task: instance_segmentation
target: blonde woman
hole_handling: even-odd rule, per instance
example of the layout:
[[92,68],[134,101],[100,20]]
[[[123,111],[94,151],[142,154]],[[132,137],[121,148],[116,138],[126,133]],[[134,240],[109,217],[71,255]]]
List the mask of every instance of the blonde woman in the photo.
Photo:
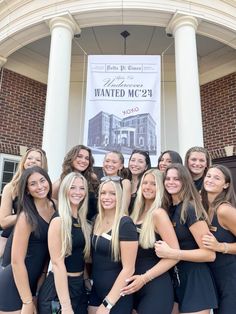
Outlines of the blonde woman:
[[[0,213],[0,224],[3,229],[3,232],[0,238],[0,258],[3,254],[3,259],[2,266],[6,267],[11,261],[11,252],[12,236],[10,237],[14,226],[16,222],[17,215],[16,214],[17,210],[18,194],[19,182],[22,174],[25,169],[35,166],[39,166],[45,170],[48,171],[46,154],[42,149],[38,148],[30,148],[21,159],[18,166],[17,170],[11,181],[5,186],[2,193]],[[6,249],[4,248],[6,244]],[[7,243],[8,237],[9,239]]]
[[105,314],[109,313],[116,314],[131,314],[133,306],[132,296],[121,297],[121,290],[126,284],[125,280],[134,273],[135,262],[138,245],[138,241],[136,229],[130,217],[124,215],[124,211],[121,206],[122,196],[122,190],[119,182],[115,181],[111,178],[101,183],[99,190],[99,201],[98,203],[99,213],[95,221],[92,237],[92,273],[93,285],[89,303],[89,314]]
[[164,190],[162,179],[162,173],[158,170],[151,169],[145,172],[141,181],[136,200],[133,212],[131,216],[135,223],[139,232],[139,245],[135,269],[135,275],[126,280],[131,283],[121,291],[122,295],[126,295],[135,292],[134,297],[134,307],[139,314],[153,313],[160,314],[170,314],[174,304],[174,294],[171,279],[168,270],[175,265],[178,261],[177,259],[160,259],[156,256],[154,248],[155,242],[161,239],[165,241],[172,247],[178,249],[178,243],[173,226],[165,210],[161,208],[161,204]]
[[80,173],[71,172],[62,180],[59,191],[58,206],[58,214],[54,216],[50,224],[48,236],[49,249],[52,265],[52,269],[39,292],[38,303],[39,314],[46,314],[51,313],[51,302],[58,298],[61,305],[62,314],[66,313],[70,314],[74,313],[83,314],[87,313],[87,306],[86,295],[83,283],[83,274],[85,266],[85,260],[89,258],[90,254],[90,241],[91,229],[86,219],[88,207],[88,189],[86,180]]
[[111,151],[107,153],[106,152],[103,163],[103,171],[105,175],[105,177],[101,178],[101,181],[106,180],[107,177],[115,177],[116,180],[120,178],[120,184],[122,188],[123,195],[122,196],[122,205],[121,203],[122,208],[124,207],[125,212],[128,213],[128,209],[130,204],[131,198],[131,183],[129,179],[126,177],[128,177],[128,173],[126,169],[124,167],[124,157],[122,153],[118,151]]

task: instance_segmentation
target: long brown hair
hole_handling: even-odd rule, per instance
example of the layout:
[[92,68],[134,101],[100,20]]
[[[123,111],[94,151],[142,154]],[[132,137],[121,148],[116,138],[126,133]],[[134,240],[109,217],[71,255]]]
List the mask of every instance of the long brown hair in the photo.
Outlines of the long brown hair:
[[61,182],[63,180],[66,175],[76,170],[73,167],[73,162],[77,157],[79,153],[82,149],[87,151],[89,155],[89,164],[87,168],[82,172],[81,173],[86,179],[88,183],[88,187],[89,191],[95,192],[97,193],[99,182],[96,177],[95,173],[93,169],[94,160],[91,149],[86,146],[82,145],[77,145],[73,147],[72,147],[65,157],[62,166],[62,172],[60,178]]
[[[190,203],[194,207],[197,219],[201,219],[208,220],[207,214],[202,205],[200,195],[196,189],[193,182],[192,178],[187,168],[180,164],[170,164],[164,173],[164,182],[165,182],[169,169],[173,169],[177,170],[178,178],[182,184],[181,189],[179,193],[179,197],[182,203],[181,211],[181,215],[180,219],[182,223],[186,222],[187,215],[187,211]],[[172,197],[165,188],[163,198],[162,207],[169,212],[169,209],[172,204]]]
[[[214,209],[215,210],[223,203],[229,203],[234,207],[236,207],[236,197],[233,184],[233,179],[232,175],[230,171],[226,166],[218,164],[215,164],[208,168],[210,169],[215,168],[222,172],[223,175],[225,179],[225,183],[227,184],[228,182],[228,187],[222,190],[222,192],[218,194],[214,200],[211,205]],[[208,196],[207,193],[203,185],[203,188],[201,192],[203,206],[207,212],[209,208]]]

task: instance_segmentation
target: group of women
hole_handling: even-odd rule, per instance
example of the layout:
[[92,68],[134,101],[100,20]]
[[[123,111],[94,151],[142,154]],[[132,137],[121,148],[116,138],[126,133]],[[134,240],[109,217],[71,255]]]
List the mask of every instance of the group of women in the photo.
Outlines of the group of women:
[[0,224],[4,230],[1,238],[2,244],[6,242],[0,274],[0,313],[45,314],[54,313],[73,314],[165,314],[188,313],[209,314],[212,308],[216,314],[236,314],[236,201],[231,173],[227,168],[221,165],[210,165],[210,156],[206,149],[199,147],[192,147],[186,154],[184,166],[178,153],[170,150],[163,152],[159,158],[157,167],[152,168],[148,151],[134,150],[129,158],[128,169],[124,169],[124,156],[118,151],[109,152],[104,156],[103,170],[104,176],[99,180],[93,169],[94,160],[90,149],[82,144],[72,148],[65,157],[60,178],[53,185],[47,173],[46,153],[40,149],[31,148],[23,157],[11,182],[4,187],[0,211]]

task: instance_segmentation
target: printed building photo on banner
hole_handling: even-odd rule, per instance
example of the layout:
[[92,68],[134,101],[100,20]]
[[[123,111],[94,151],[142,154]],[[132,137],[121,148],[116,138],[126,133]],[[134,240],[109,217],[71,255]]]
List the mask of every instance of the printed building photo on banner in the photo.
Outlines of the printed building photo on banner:
[[91,148],[96,161],[96,166],[101,166],[104,156],[107,151],[117,150],[122,152],[127,160],[133,149],[138,149],[149,151],[150,156],[154,163],[160,153],[160,56],[124,56],[88,56],[88,65],[85,121],[84,134],[84,144]]

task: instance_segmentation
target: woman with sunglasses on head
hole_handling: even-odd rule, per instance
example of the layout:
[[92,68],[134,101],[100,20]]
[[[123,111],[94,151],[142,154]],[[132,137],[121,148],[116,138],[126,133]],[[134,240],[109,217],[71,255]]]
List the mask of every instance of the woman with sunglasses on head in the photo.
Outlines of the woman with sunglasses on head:
[[12,238],[11,234],[17,218],[16,214],[17,210],[18,192],[19,182],[22,174],[24,170],[31,167],[36,166],[42,167],[44,170],[48,171],[46,154],[42,149],[38,148],[29,148],[19,162],[17,170],[11,181],[5,186],[3,190],[1,199],[0,216],[0,224],[3,230],[0,240],[6,244],[6,248],[4,244],[3,246],[5,250],[4,255],[2,249],[2,253],[0,251],[0,257],[3,254],[3,259],[2,266],[6,267],[10,262],[10,255]]
[[100,184],[99,191],[99,197],[98,204],[99,212],[96,218],[92,234],[92,276],[93,284],[89,304],[89,314],[132,314],[133,302],[132,296],[121,297],[121,290],[126,284],[125,280],[131,276],[134,272],[135,262],[138,245],[138,238],[136,229],[130,217],[126,216],[124,210],[121,205],[122,199],[122,191],[120,183],[109,178]]
[[173,280],[175,283],[175,299],[180,310],[173,313],[188,313],[209,314],[210,310],[217,307],[217,300],[213,282],[209,267],[206,262],[212,262],[215,258],[215,252],[205,248],[202,243],[202,237],[209,233],[207,221],[207,214],[203,208],[201,202],[200,195],[195,188],[191,177],[188,170],[183,166],[179,164],[172,164],[166,168],[164,175],[164,188],[165,186],[163,201],[162,205],[167,211],[172,221],[180,245],[180,249],[171,248],[165,241],[158,241],[155,245],[156,254],[161,258],[170,258],[179,260],[179,263],[175,266],[173,274]]
[[139,245],[135,268],[135,275],[127,279],[128,285],[121,290],[122,295],[131,294],[135,292],[134,297],[134,307],[138,314],[145,314],[149,313],[162,314],[170,314],[172,310],[174,302],[174,294],[171,279],[168,270],[175,265],[178,261],[177,259],[160,259],[156,256],[154,248],[155,242],[162,239],[168,243],[173,248],[178,249],[179,247],[173,226],[165,210],[161,208],[161,204],[164,190],[162,179],[162,173],[158,170],[152,169],[145,172],[142,178],[138,192],[134,208],[131,217],[136,225],[139,235]]
[[145,171],[150,169],[151,167],[151,162],[148,151],[138,150],[134,150],[131,154],[128,164],[129,176],[129,178],[131,182],[131,199],[129,207],[129,214],[133,213],[132,212],[137,193],[140,183],[142,176],[145,172]]
[[90,221],[97,213],[97,194],[99,182],[95,173],[93,169],[94,160],[91,149],[86,146],[82,145],[76,145],[67,153],[64,159],[62,166],[62,173],[60,177],[57,181],[53,183],[53,198],[58,199],[58,193],[61,182],[65,176],[71,172],[77,172],[82,174],[86,178],[88,185],[89,196],[88,215],[87,217]]
[[122,194],[122,202],[121,206],[124,207],[125,212],[128,213],[128,209],[130,204],[131,196],[131,183],[129,179],[128,178],[128,173],[124,167],[124,157],[122,153],[118,151],[111,151],[107,153],[106,152],[103,163],[103,169],[105,176],[106,177],[101,178],[101,182],[102,181],[107,178],[112,177],[116,180],[120,180],[120,182],[122,189],[123,193]]
[[204,179],[204,186],[201,193],[203,204],[208,214],[211,225],[209,234],[205,235],[202,240],[204,247],[213,251],[216,252],[216,260],[212,263],[208,263],[213,274],[218,294],[218,300],[219,304],[218,309],[213,313],[222,314],[232,314],[236,313],[236,197],[234,191],[232,176],[229,169],[222,165],[213,165],[208,170]]
[[46,171],[40,167],[35,166],[25,170],[22,174],[18,185],[19,189],[18,198],[18,205],[17,218],[14,230],[12,248],[12,259],[11,264],[4,268],[0,273],[0,313],[30,314],[37,313],[34,303],[34,298],[38,289],[38,283],[44,272],[46,271],[49,259],[47,240],[49,222],[55,211],[55,206],[51,199],[51,195],[52,187],[50,179]]
[[90,244],[91,228],[86,219],[88,207],[88,189],[86,179],[79,173],[72,172],[65,176],[60,185],[58,197],[58,212],[51,221],[48,234],[49,249],[52,265],[52,272],[50,272],[39,292],[38,301],[39,314],[47,314],[51,312],[51,301],[58,299],[61,305],[62,313],[87,314],[87,298],[83,283],[85,260],[90,258]]
[[194,185],[200,193],[203,185],[203,181],[208,168],[211,164],[211,158],[209,153],[206,148],[195,146],[197,147],[191,147],[187,152],[185,156],[185,165],[188,169],[191,175],[194,182]]
[[183,164],[181,156],[175,151],[171,150],[167,150],[163,152],[162,152],[158,159],[157,169],[158,169],[163,172],[166,170],[167,166],[168,166],[173,163],[176,163]]

